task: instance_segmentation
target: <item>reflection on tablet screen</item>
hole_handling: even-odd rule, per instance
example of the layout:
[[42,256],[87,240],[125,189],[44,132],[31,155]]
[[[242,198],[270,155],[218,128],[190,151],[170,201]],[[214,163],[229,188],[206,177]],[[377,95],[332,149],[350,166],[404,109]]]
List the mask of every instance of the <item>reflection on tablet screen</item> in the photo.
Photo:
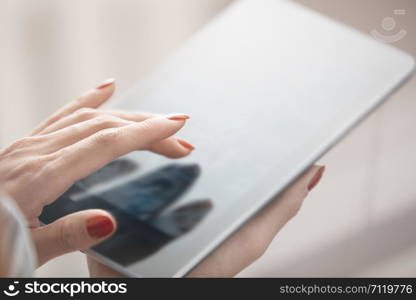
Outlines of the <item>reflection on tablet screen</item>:
[[[94,208],[105,209],[114,215],[118,224],[117,231],[112,237],[93,248],[99,253],[106,256],[123,265],[127,265],[143,259],[152,254],[171,241],[190,231],[197,226],[212,208],[212,201],[208,199],[199,199],[188,201],[180,206],[169,211],[168,208],[185,194],[197,179],[202,171],[198,164],[170,164],[140,176],[127,176],[137,170],[140,166],[134,161],[127,158],[122,158],[114,161],[95,173],[79,181],[75,184],[55,202],[45,208],[40,218],[45,223],[49,223],[62,216],[77,211]],[[118,179],[126,177],[115,185],[110,184],[114,179]]]

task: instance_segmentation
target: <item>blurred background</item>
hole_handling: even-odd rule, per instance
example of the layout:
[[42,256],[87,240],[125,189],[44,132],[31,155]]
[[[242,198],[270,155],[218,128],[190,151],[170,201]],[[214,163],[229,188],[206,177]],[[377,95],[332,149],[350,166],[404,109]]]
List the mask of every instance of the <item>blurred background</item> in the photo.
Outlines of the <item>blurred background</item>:
[[[233,1],[229,0],[42,0],[0,0],[0,102],[0,148],[27,134],[33,127],[57,108],[109,77],[116,77],[118,95],[141,79],[171,54],[195,32]],[[327,166],[327,171],[321,183],[308,198],[298,216],[289,223],[273,242],[263,257],[239,275],[244,277],[281,276],[416,276],[416,172],[416,81],[414,77],[384,105],[318,162]],[[298,0],[299,3],[374,37],[381,33],[386,41],[416,56],[416,0]],[[37,276],[87,276],[87,270],[82,253],[72,253],[51,261],[37,271]]]

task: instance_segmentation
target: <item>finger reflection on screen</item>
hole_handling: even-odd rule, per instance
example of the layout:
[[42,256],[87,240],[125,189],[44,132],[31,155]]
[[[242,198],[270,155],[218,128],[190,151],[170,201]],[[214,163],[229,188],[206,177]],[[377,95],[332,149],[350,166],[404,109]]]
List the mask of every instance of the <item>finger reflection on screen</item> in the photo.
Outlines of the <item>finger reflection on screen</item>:
[[[201,170],[198,164],[171,164],[138,176],[133,174],[138,170],[139,166],[135,161],[125,158],[114,161],[95,173],[79,181],[54,203],[46,207],[47,215],[53,215],[57,217],[76,211],[92,208],[98,208],[105,209],[112,213],[117,220],[118,226],[117,232],[109,239],[100,244],[93,249],[123,265],[127,265],[148,257],[173,240],[189,232],[199,224],[211,210],[213,206],[211,199],[197,199],[188,201],[172,209],[168,209],[185,194],[199,177]],[[123,178],[115,185],[110,184],[113,180]]]

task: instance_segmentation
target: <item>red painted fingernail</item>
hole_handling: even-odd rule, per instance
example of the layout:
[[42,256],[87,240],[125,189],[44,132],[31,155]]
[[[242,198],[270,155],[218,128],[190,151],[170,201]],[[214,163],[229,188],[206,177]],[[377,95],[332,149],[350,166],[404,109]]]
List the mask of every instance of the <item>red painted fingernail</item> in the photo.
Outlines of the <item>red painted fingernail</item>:
[[112,220],[112,219],[107,216],[97,216],[90,218],[87,222],[87,230],[89,235],[94,238],[100,238],[104,237],[108,235],[114,231],[114,224]]
[[95,88],[98,89],[102,89],[107,87],[113,84],[114,84],[115,80],[114,78],[109,78],[111,79],[108,79],[104,81]]
[[186,120],[190,118],[190,116],[185,114],[172,114],[174,115],[170,115],[166,117],[170,120],[174,120],[181,121]]
[[177,139],[177,140],[181,145],[187,149],[192,151],[193,150],[196,148],[191,144],[186,141],[181,139]]
[[318,169],[313,177],[310,181],[307,188],[310,191],[317,185],[322,177],[323,174],[325,170],[325,166],[323,166]]

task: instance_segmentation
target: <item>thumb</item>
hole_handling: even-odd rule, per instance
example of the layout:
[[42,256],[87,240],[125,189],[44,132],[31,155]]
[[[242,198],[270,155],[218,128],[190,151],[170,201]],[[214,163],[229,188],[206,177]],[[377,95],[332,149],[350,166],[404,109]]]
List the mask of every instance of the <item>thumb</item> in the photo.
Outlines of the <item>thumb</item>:
[[95,209],[77,212],[63,217],[48,225],[33,229],[31,233],[37,252],[39,266],[51,259],[69,252],[85,249],[95,245],[109,237],[116,230],[116,221],[109,213],[103,210]]

